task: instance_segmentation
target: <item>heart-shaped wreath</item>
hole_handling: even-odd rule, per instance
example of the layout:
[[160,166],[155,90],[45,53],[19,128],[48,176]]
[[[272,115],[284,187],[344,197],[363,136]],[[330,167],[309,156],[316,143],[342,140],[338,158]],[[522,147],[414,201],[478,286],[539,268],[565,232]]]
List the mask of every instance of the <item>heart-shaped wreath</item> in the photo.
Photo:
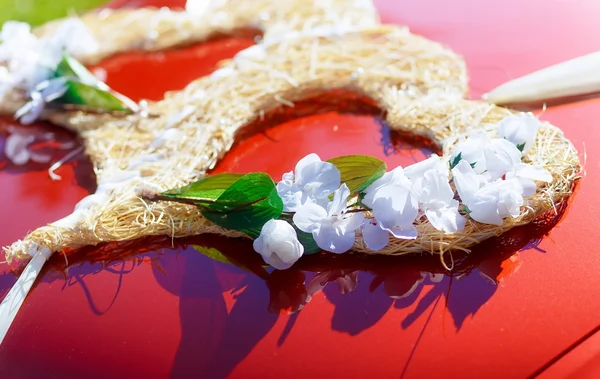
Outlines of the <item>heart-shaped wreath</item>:
[[[466,71],[464,62],[454,52],[396,26],[380,25],[370,1],[341,0],[322,2],[318,0],[270,1],[229,0],[214,8],[197,7],[201,2],[191,1],[188,13],[154,9],[97,12],[75,20],[54,22],[30,34],[29,28],[14,23],[0,35],[0,95],[0,113],[14,113],[28,121],[41,117],[80,132],[87,152],[94,164],[99,186],[95,193],[82,200],[71,215],[34,231],[5,249],[7,260],[33,258],[19,281],[0,306],[1,325],[7,328],[41,268],[52,252],[110,241],[128,240],[153,235],[184,236],[209,233],[255,238],[254,247],[274,268],[287,268],[303,254],[322,249],[340,254],[350,249],[361,252],[397,255],[424,251],[440,255],[453,250],[467,250],[471,246],[551,211],[571,193],[581,167],[576,150],[557,127],[540,121],[530,114],[521,114],[483,102],[466,101]],[[277,183],[265,173],[209,175],[209,171],[227,153],[245,127],[279,109],[332,90],[352,91],[373,101],[384,113],[390,128],[430,138],[443,153],[409,167],[388,169],[383,162],[368,156],[339,157],[325,162],[310,154]],[[265,33],[262,42],[237,54],[211,75],[194,81],[181,91],[168,94],[163,101],[132,104],[95,79],[71,57],[90,62],[119,51],[137,48],[152,50],[199,41],[219,32],[229,33],[240,27],[257,27]],[[23,56],[35,56],[30,65],[22,66]],[[83,30],[97,43],[93,46],[83,37]]]

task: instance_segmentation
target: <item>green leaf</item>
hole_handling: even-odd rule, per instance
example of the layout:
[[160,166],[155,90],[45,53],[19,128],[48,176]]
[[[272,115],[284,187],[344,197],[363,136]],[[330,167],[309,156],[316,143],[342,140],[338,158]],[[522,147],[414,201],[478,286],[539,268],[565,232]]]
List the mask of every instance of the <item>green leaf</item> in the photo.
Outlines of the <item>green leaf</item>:
[[215,200],[220,196],[234,183],[244,175],[242,174],[224,173],[205,177],[195,182],[183,187],[167,191],[160,195],[171,198],[174,200],[182,199],[191,200],[196,200],[200,203]]
[[461,161],[462,157],[462,152],[461,152],[454,158],[455,159],[451,161],[450,165],[450,169],[453,169]]
[[526,144],[525,142],[522,143],[517,145],[518,150],[521,152],[523,152],[524,149]]
[[66,84],[68,88],[64,95],[55,101],[61,103],[85,106],[92,109],[105,111],[107,112],[120,111],[131,112],[130,108],[124,104],[122,100],[108,90],[103,89],[75,80],[68,80]]
[[268,174],[262,173],[250,173],[241,177],[221,194],[214,203],[199,208],[205,218],[226,229],[235,230],[245,233],[254,239],[258,236],[263,225],[269,220],[279,218],[283,209],[283,203],[276,190],[275,184]]
[[476,166],[477,162],[472,162],[474,163],[470,163],[470,166],[473,168]]
[[304,255],[308,255],[316,253],[323,251],[316,243],[311,233],[307,233],[300,230],[294,225],[292,225],[296,231],[299,242],[303,245],[304,249]]
[[81,81],[90,85],[99,86],[106,85],[98,80],[88,69],[75,59],[66,54],[64,54],[55,71],[55,77],[64,77],[68,78],[71,77],[79,79]]
[[96,110],[100,110],[108,112],[119,111],[132,112],[132,108],[126,104],[133,102],[129,99],[112,91],[107,85],[100,81],[80,63],[76,59],[64,54],[54,73],[55,77],[67,78],[67,90],[64,95],[54,101],[58,103],[78,105],[87,107]]
[[362,192],[370,185],[385,174],[387,166],[384,162],[374,157],[362,155],[352,155],[333,158],[327,161],[337,166],[341,174],[341,181],[348,186],[352,194]]

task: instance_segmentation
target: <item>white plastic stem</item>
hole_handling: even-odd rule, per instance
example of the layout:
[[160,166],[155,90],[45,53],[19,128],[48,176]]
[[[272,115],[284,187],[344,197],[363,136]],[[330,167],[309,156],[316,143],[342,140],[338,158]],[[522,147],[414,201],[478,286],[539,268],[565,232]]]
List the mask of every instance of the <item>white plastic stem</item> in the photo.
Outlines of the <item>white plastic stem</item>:
[[0,344],[1,344],[10,327],[33,284],[41,271],[42,268],[50,255],[48,249],[36,252],[10,291],[6,296],[0,305]]
[[508,82],[499,86],[483,96],[484,99],[496,104],[512,104],[532,102],[575,96],[591,94],[600,92],[600,51],[560,63]]

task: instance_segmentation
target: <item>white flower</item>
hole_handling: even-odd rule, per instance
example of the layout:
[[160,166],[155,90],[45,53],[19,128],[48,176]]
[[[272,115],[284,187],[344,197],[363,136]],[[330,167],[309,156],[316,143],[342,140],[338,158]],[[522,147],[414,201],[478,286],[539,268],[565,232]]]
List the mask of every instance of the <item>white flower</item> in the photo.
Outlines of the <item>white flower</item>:
[[389,242],[389,231],[385,230],[381,228],[381,224],[379,224],[373,219],[366,219],[362,227],[362,232],[363,240],[368,248],[373,251],[378,251],[385,247]]
[[423,211],[433,227],[446,233],[454,233],[463,229],[466,221],[464,217],[458,213],[458,201],[454,200],[454,193],[449,183],[447,175],[435,170],[429,170],[424,173],[422,177],[417,178],[413,181],[412,192],[416,197]]
[[504,217],[517,217],[520,213],[520,208],[523,204],[523,187],[518,179],[514,178],[505,180],[500,179],[483,185],[478,176],[466,161],[461,161],[452,171],[454,178],[455,185],[463,203],[468,207],[470,217],[479,222],[487,224],[502,225]]
[[515,166],[512,171],[506,174],[506,179],[514,178],[518,179],[523,187],[523,196],[527,197],[532,196],[536,193],[537,187],[535,181],[548,182],[552,182],[552,175],[546,170],[541,167],[523,163],[520,163]]
[[404,169],[404,173],[406,177],[413,181],[418,178],[421,178],[428,170],[433,170],[442,174],[447,177],[449,173],[449,169],[448,164],[441,159],[438,155],[432,154],[429,158],[425,160],[406,167]]
[[486,135],[478,133],[472,133],[468,137],[457,144],[451,155],[450,162],[457,164],[456,159],[464,160],[472,165],[476,173],[483,173],[486,169],[486,163],[484,155],[484,150],[490,142],[489,138]]
[[295,168],[295,171],[284,174],[282,180],[277,185],[277,191],[279,195],[283,200],[285,212],[295,212],[299,206],[305,203],[309,200],[324,206],[328,204],[328,196],[336,190],[340,185],[341,175],[336,166],[328,162],[323,162],[317,154],[309,154],[298,162]]
[[254,250],[260,254],[266,263],[279,270],[283,270],[290,267],[303,255],[304,249],[303,245],[298,241],[297,234],[293,227],[288,222],[281,220],[270,220],[262,227],[260,235],[253,243]]
[[[32,33],[29,24],[13,21],[5,22],[0,33],[0,62],[4,62],[11,76],[10,82],[13,87],[18,87],[30,92],[39,84],[50,78],[61,59],[64,51],[71,55],[81,55],[93,53],[98,50],[98,45],[81,20],[77,19],[69,19],[62,23],[52,36],[39,39]],[[3,87],[6,79],[1,81]]]
[[396,238],[407,239],[414,239],[418,235],[413,223],[418,213],[418,201],[411,191],[412,182],[405,176],[403,168],[398,167],[385,174],[366,189],[363,204],[372,209],[376,221],[371,221],[363,226],[363,238],[368,247],[378,250],[385,246],[389,240],[388,232],[393,234]]
[[397,238],[404,239],[415,239],[417,236],[417,231],[413,224],[418,214],[418,203],[416,198],[411,191],[410,187],[402,185],[386,185],[375,192],[371,208],[376,221],[380,228],[389,232]]
[[325,207],[319,204],[309,201],[299,206],[293,217],[294,224],[301,230],[308,233],[312,233],[313,237],[320,248],[327,251],[335,253],[343,253],[351,249],[355,240],[355,231],[362,223],[364,217],[362,213],[349,214],[345,212],[347,201],[350,191],[346,184],[342,184],[334,193],[333,201],[329,202]]
[[532,148],[540,125],[540,121],[530,113],[521,113],[504,117],[498,124],[498,132],[501,138],[503,138],[520,147],[523,154],[524,154]]
[[68,88],[67,87],[65,78],[55,78],[43,82],[38,85],[34,91],[30,93],[31,100],[19,109],[15,114],[15,119],[19,119],[22,124],[30,124],[39,118],[46,104],[47,103],[57,99],[63,95]]
[[78,18],[70,18],[63,21],[53,35],[49,38],[48,43],[53,52],[59,51],[61,54],[63,50],[72,56],[81,56],[94,53],[99,50],[99,45],[95,38],[89,31],[83,22]]
[[371,208],[373,207],[374,197],[377,191],[388,185],[398,185],[408,187],[406,188],[411,188],[411,183],[404,173],[404,169],[400,166],[389,172],[386,172],[383,176],[374,182],[364,191],[365,195],[362,203]]
[[515,145],[507,140],[498,138],[491,141],[484,149],[484,155],[486,168],[492,180],[500,178],[510,171],[513,170],[516,165],[521,163],[521,159],[522,155]]

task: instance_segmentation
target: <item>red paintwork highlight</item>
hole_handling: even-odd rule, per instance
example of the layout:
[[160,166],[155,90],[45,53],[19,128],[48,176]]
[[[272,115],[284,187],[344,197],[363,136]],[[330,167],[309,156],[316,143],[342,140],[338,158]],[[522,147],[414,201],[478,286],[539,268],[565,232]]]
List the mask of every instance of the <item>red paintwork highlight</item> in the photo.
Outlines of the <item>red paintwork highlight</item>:
[[[26,302],[0,349],[0,372],[3,378],[60,377],[64,378],[195,377],[337,377],[413,378],[526,377],[542,369],[600,325],[599,233],[597,220],[600,209],[600,130],[595,126],[600,104],[599,100],[548,109],[541,117],[561,126],[579,149],[587,152],[586,175],[561,222],[544,238],[548,224],[518,229],[502,239],[485,243],[455,268],[464,275],[441,278],[420,272],[440,272],[433,259],[371,259],[331,256],[306,258],[292,272],[267,274],[259,266],[247,241],[203,237],[182,242],[215,247],[246,265],[249,271],[210,260],[190,247],[167,248],[169,239],[118,245],[118,253],[132,258],[106,266],[100,260],[115,257],[115,245],[69,254],[71,266],[62,279],[63,257],[56,255]],[[474,97],[510,78],[597,49],[599,3],[587,0],[576,3],[508,0],[503,2],[378,0],[377,5],[385,21],[409,25],[414,32],[445,43],[467,58]],[[397,141],[377,120],[367,102],[344,99],[357,116],[332,112],[286,120],[238,143],[215,170],[251,171],[266,170],[275,176],[292,169],[297,159],[312,151],[326,158],[340,154],[360,153],[376,155],[395,165],[421,159],[427,151],[404,145],[401,150],[391,148]],[[63,181],[51,182],[39,165],[20,168],[0,163],[0,185],[3,189],[0,244],[6,245],[38,226],[68,214],[93,180],[83,159],[60,169]],[[109,83],[130,96],[159,96],[160,91],[181,87],[193,77],[211,72],[216,61],[251,43],[230,41],[232,49],[219,47],[229,42],[221,39],[196,59],[203,46],[165,54],[164,63],[155,56],[149,61],[177,68],[167,76],[134,56],[113,58],[101,64],[109,70]],[[567,356],[561,373],[576,373],[583,361]],[[0,297],[16,280],[11,272],[0,276]],[[135,74],[146,78],[142,84],[130,80]],[[290,315],[281,309],[295,310],[304,305],[301,311]],[[5,121],[0,129],[2,143],[5,137]],[[118,65],[128,73],[119,77]],[[333,281],[312,295],[328,280]]]
[[139,53],[125,53],[105,59],[100,65],[91,68],[100,68],[105,70],[107,74],[106,83],[116,91],[125,94],[133,100],[138,101],[142,99],[159,100],[164,97],[165,92],[182,89],[192,80],[211,73],[218,62],[254,44],[252,37],[257,34],[247,30],[237,38],[222,36],[204,43],[185,48],[179,48],[164,52],[158,52],[149,54]]

